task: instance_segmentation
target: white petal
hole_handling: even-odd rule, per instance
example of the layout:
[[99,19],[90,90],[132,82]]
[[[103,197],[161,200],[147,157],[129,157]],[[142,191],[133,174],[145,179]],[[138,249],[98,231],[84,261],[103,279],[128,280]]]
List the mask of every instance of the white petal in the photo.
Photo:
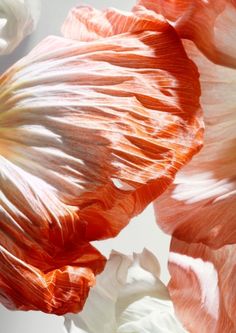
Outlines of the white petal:
[[0,3],[0,55],[7,54],[13,51],[27,35],[31,33],[35,28],[39,18],[40,10],[40,0],[1,0]]
[[71,333],[129,333],[133,332],[144,333],[162,332],[163,333],[171,332],[180,333],[185,331],[175,316],[172,304],[166,287],[159,279],[160,270],[159,263],[152,253],[145,249],[141,254],[134,254],[133,258],[116,252],[112,253],[104,271],[97,279],[97,284],[91,291],[84,308],[82,312],[76,315],[67,315],[65,322],[66,332]]

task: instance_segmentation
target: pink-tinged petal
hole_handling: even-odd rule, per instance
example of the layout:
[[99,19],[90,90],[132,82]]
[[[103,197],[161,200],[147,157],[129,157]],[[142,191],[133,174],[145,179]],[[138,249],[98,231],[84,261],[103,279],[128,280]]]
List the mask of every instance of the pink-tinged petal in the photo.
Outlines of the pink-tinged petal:
[[231,69],[216,65],[207,60],[190,42],[185,42],[185,47],[189,55],[196,63],[199,69],[202,92],[201,102],[204,110],[206,129],[204,146],[200,153],[194,157],[192,161],[179,172],[173,184],[155,203],[157,221],[165,231],[172,234],[177,238],[189,242],[201,242],[211,247],[217,248],[227,244],[236,243],[236,230],[235,226],[236,212],[236,101],[236,70]]
[[[58,314],[77,311],[83,304],[91,278],[86,279],[85,292],[75,293],[76,286],[71,286],[70,281],[74,281],[74,271],[84,267],[95,275],[103,269],[105,258],[86,247],[90,241],[113,237],[129,222],[130,218],[139,213],[171,183],[178,169],[184,164],[199,150],[202,140],[202,122],[199,107],[199,86],[197,69],[188,58],[176,33],[166,22],[156,20],[150,21],[150,31],[147,24],[134,33],[125,33],[85,43],[62,38],[50,37],[43,41],[27,56],[21,60],[0,78],[0,164],[1,168],[0,179],[1,186],[0,201],[0,245],[11,254],[9,265],[14,268],[16,260],[20,260],[30,267],[34,267],[44,281],[46,290],[35,295],[33,286],[28,289],[29,295],[24,298],[25,278],[19,276],[17,291],[21,292],[20,298],[15,291],[15,285],[3,268],[0,273],[0,280],[4,282],[5,297],[1,301],[12,308],[37,309]],[[29,279],[32,285],[42,290],[34,273]],[[51,284],[54,274],[61,277]],[[23,269],[20,265],[18,274],[22,275]],[[80,287],[80,278],[76,284]]]
[[180,37],[192,40],[205,55],[214,62],[223,65],[236,68],[236,4],[235,0],[159,0],[139,0],[139,4],[144,6],[148,9],[161,14],[174,26]]
[[171,245],[171,249],[169,261],[169,267],[171,278],[168,288],[178,316],[187,330],[192,333],[207,333],[211,332],[218,333],[232,333],[236,332],[236,282],[235,278],[236,270],[236,245],[227,245],[217,250],[213,250],[202,244],[189,244],[173,238]]
[[141,7],[134,13],[122,11],[112,8],[102,11],[101,11],[89,6],[80,6],[72,8],[62,26],[62,33],[64,37],[82,41],[88,41],[95,40],[106,37],[129,32],[137,32],[146,30],[151,31],[164,31],[169,28],[165,21],[165,19],[152,13],[147,13],[146,9]]

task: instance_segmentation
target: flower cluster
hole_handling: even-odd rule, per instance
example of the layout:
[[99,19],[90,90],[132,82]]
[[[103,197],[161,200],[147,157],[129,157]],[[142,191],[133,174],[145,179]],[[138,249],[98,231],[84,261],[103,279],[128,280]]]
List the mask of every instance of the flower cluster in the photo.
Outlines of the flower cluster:
[[[0,185],[0,302],[10,309],[36,310],[59,315],[67,314],[65,323],[66,331],[72,333],[186,332],[195,333],[233,333],[236,329],[236,288],[235,284],[236,264],[236,94],[236,4],[234,0],[140,0],[129,13],[110,8],[102,12],[88,6],[75,7],[69,13],[62,27],[63,37],[50,36],[43,40],[25,57],[19,61],[0,77]],[[116,236],[129,222],[131,218],[141,213],[153,201],[158,225],[167,233],[172,235],[169,260],[170,282],[166,288],[160,280],[160,269],[157,259],[147,250],[129,257],[113,252],[108,260],[90,243]]]

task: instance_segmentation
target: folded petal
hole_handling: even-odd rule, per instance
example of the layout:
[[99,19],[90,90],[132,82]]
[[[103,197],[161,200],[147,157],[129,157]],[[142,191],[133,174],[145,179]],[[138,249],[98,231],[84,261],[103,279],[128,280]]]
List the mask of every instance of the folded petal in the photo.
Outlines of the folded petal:
[[38,21],[39,16],[40,12],[40,0],[1,0],[0,5],[0,55],[7,54],[13,51],[25,37],[31,33],[35,28]]
[[[54,313],[58,315],[62,315],[68,312],[77,312],[81,310],[88,295],[90,287],[94,285],[95,280],[95,276],[103,267],[105,263],[105,258],[90,245],[80,245],[80,250],[77,249],[76,255],[74,259],[68,251],[68,258],[64,257],[59,266],[57,257],[52,265],[53,269],[49,270],[36,268],[42,266],[43,257],[38,259],[39,265],[35,266],[28,263],[30,260],[26,257],[18,257],[14,255],[1,246],[0,251],[0,299],[1,303],[11,310],[39,310],[49,313]],[[21,249],[17,250],[21,253]],[[63,267],[63,260],[65,264]]]
[[215,63],[231,67],[236,68],[236,4],[234,0],[208,0],[210,1],[198,0],[139,0],[138,4],[163,15],[174,26],[181,38],[191,39],[205,55]]
[[205,333],[212,332],[216,333],[227,332],[236,332],[236,321],[235,317],[236,305],[236,287],[235,283],[236,265],[236,245],[227,245],[217,250],[213,250],[202,244],[189,244],[173,238],[171,245],[171,249],[169,263],[169,268],[171,276],[171,280],[168,286],[169,291],[179,318],[189,332],[196,333],[200,332]]
[[[78,267],[89,267],[95,274],[103,269],[104,260],[101,256],[94,260],[88,255],[81,265],[81,247],[90,241],[113,237],[129,222],[130,218],[139,213],[169,185],[178,169],[190,159],[200,148],[202,137],[202,123],[199,108],[199,92],[198,74],[194,65],[187,57],[175,32],[166,22],[153,20],[150,25],[157,28],[149,31],[147,25],[134,33],[129,32],[85,43],[57,37],[49,37],[43,41],[27,56],[21,60],[0,78],[0,161],[1,165],[0,222],[1,230],[0,245],[15,257],[40,270],[42,276],[68,265],[74,267],[73,261],[78,259]],[[76,312],[78,300],[71,291],[71,297],[67,301],[62,297],[58,310],[54,306],[44,307],[45,312],[51,307],[52,312],[62,314],[63,303],[65,312]],[[22,297],[22,307],[30,309],[31,305]],[[11,297],[11,302],[20,307],[19,302]],[[9,280],[8,289],[14,287]]]
[[172,234],[177,238],[189,242],[201,242],[211,247],[217,248],[227,244],[231,244],[236,243],[236,230],[235,226],[236,208],[236,156],[235,152],[236,142],[236,98],[235,94],[236,86],[236,70],[231,69],[216,65],[207,60],[194,46],[191,42],[185,42],[184,45],[189,55],[197,64],[201,75],[200,78],[202,90],[201,102],[205,115],[206,132],[205,137],[205,145],[199,154],[195,156],[191,162],[185,167],[181,171],[177,176],[173,184],[155,203],[156,213],[158,222],[165,231]]
[[131,257],[125,256],[119,253],[113,252],[110,257],[102,274],[98,276],[96,286],[92,289],[82,312],[77,315],[67,315],[65,321],[65,325],[67,333],[81,333],[79,332],[94,333],[100,332],[107,333],[119,333],[138,332],[142,333],[165,332],[185,332],[175,316],[171,302],[166,288],[159,279],[159,263],[153,254],[146,249],[140,254],[135,254]]

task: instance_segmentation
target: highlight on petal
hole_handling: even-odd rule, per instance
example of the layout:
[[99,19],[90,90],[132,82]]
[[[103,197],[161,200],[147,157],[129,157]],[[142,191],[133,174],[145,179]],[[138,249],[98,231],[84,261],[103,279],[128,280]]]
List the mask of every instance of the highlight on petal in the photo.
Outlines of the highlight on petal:
[[41,3],[40,0],[1,0],[0,5],[0,55],[7,54],[11,52],[19,45],[22,40],[34,30],[37,24],[39,18],[40,12],[40,7]]
[[180,37],[192,40],[205,55],[215,63],[231,67],[236,69],[236,4],[234,0],[139,0],[138,4],[145,6],[147,9],[152,10],[162,15],[174,26]]
[[205,144],[200,153],[194,157],[192,161],[179,172],[173,184],[155,203],[155,207],[158,224],[168,233],[172,234],[177,238],[189,242],[201,242],[211,247],[217,248],[227,244],[232,244],[236,243],[235,219],[236,215],[236,114],[236,70],[227,68],[213,64],[198,51],[191,42],[186,41],[184,45],[190,58],[192,58],[199,68],[202,93],[201,101],[204,112],[206,125]]
[[91,290],[83,311],[76,315],[67,315],[65,321],[66,332],[71,333],[95,333],[99,332],[108,333],[116,333],[143,332],[147,333],[160,332],[174,332],[176,333],[185,332],[175,315],[172,303],[169,297],[167,289],[163,283],[159,280],[160,267],[156,257],[149,251],[145,249],[142,253],[131,256],[126,256],[113,251],[106,265],[105,269],[97,278],[96,285]]
[[202,244],[189,244],[173,238],[171,245],[171,249],[169,263],[169,268],[171,276],[171,280],[168,286],[176,311],[181,321],[187,330],[192,333],[196,333],[200,332],[205,333],[212,332],[216,333],[227,332],[236,332],[236,319],[235,315],[236,307],[236,288],[235,284],[236,264],[236,245],[227,245],[217,250],[213,250]]

